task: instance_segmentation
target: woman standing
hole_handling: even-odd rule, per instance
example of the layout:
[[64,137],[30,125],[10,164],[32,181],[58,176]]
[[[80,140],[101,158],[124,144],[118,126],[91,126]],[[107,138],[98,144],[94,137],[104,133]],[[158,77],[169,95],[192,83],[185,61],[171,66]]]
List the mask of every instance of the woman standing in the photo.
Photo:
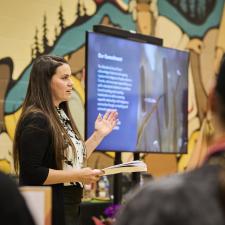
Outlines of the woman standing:
[[96,182],[102,173],[102,171],[85,167],[85,163],[87,159],[104,137],[110,133],[115,126],[117,121],[117,112],[108,112],[102,117],[98,117],[95,122],[95,130],[91,137],[84,143],[79,133],[69,110],[68,104],[72,91],[71,70],[66,60],[60,57],[47,55],[42,55],[34,61],[30,76],[28,88],[21,115],[16,128],[13,150],[15,169],[19,174],[19,179],[20,185],[51,185],[53,193],[53,225],[62,224],[66,221],[66,225],[79,224],[79,206],[82,196],[83,184],[88,183]]

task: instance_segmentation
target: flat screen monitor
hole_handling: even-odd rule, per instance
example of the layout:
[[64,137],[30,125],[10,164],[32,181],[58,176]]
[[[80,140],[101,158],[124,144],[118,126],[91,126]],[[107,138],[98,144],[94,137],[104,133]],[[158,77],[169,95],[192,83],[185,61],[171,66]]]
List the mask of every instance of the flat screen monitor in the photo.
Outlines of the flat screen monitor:
[[114,129],[101,143],[96,150],[103,151],[170,153],[187,153],[187,120],[188,112],[187,108],[188,74],[188,66],[189,56],[188,52],[178,50],[159,46],[95,32],[87,32],[86,37],[86,66],[85,107],[85,137],[88,138],[93,133],[95,121],[99,113],[103,115],[108,110],[114,110],[118,111],[118,124]]

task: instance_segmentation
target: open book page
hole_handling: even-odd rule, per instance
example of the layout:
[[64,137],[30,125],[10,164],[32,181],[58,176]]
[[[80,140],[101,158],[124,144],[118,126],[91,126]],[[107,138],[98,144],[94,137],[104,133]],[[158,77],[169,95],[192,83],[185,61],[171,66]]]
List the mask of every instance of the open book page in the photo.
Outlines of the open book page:
[[135,160],[135,161],[128,162],[120,164],[119,164],[102,169],[104,171],[104,175],[110,175],[120,173],[124,173],[141,172],[145,172],[147,171],[147,167],[145,163],[144,162],[139,160]]

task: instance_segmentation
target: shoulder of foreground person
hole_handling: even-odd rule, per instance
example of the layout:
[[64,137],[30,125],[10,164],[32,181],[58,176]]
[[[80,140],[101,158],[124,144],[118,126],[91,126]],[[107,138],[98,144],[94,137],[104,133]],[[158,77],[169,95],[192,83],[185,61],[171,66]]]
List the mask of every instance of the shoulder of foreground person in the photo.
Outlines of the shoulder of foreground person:
[[221,202],[219,198],[219,192],[220,192],[218,175],[220,168],[216,166],[207,166],[196,170],[182,174],[174,175],[151,181],[145,186],[130,196],[130,197],[122,208],[118,215],[116,225],[168,225],[172,224],[174,225],[183,224],[190,225],[194,224],[203,225],[224,225],[225,217]]

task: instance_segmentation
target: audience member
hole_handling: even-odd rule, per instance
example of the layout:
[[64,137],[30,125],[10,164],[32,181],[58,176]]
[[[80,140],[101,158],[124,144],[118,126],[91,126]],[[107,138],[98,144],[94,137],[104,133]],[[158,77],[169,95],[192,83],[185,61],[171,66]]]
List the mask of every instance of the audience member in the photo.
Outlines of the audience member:
[[5,225],[33,225],[35,224],[26,204],[24,199],[19,191],[17,186],[15,182],[8,176],[0,172],[0,220],[0,224]]
[[221,194],[220,191],[220,185],[218,177],[220,169],[218,166],[205,166],[197,170],[188,173],[176,175],[149,182],[146,186],[131,195],[119,214],[116,221],[116,225],[185,225],[225,225],[225,217],[223,209],[223,203],[220,199]]

